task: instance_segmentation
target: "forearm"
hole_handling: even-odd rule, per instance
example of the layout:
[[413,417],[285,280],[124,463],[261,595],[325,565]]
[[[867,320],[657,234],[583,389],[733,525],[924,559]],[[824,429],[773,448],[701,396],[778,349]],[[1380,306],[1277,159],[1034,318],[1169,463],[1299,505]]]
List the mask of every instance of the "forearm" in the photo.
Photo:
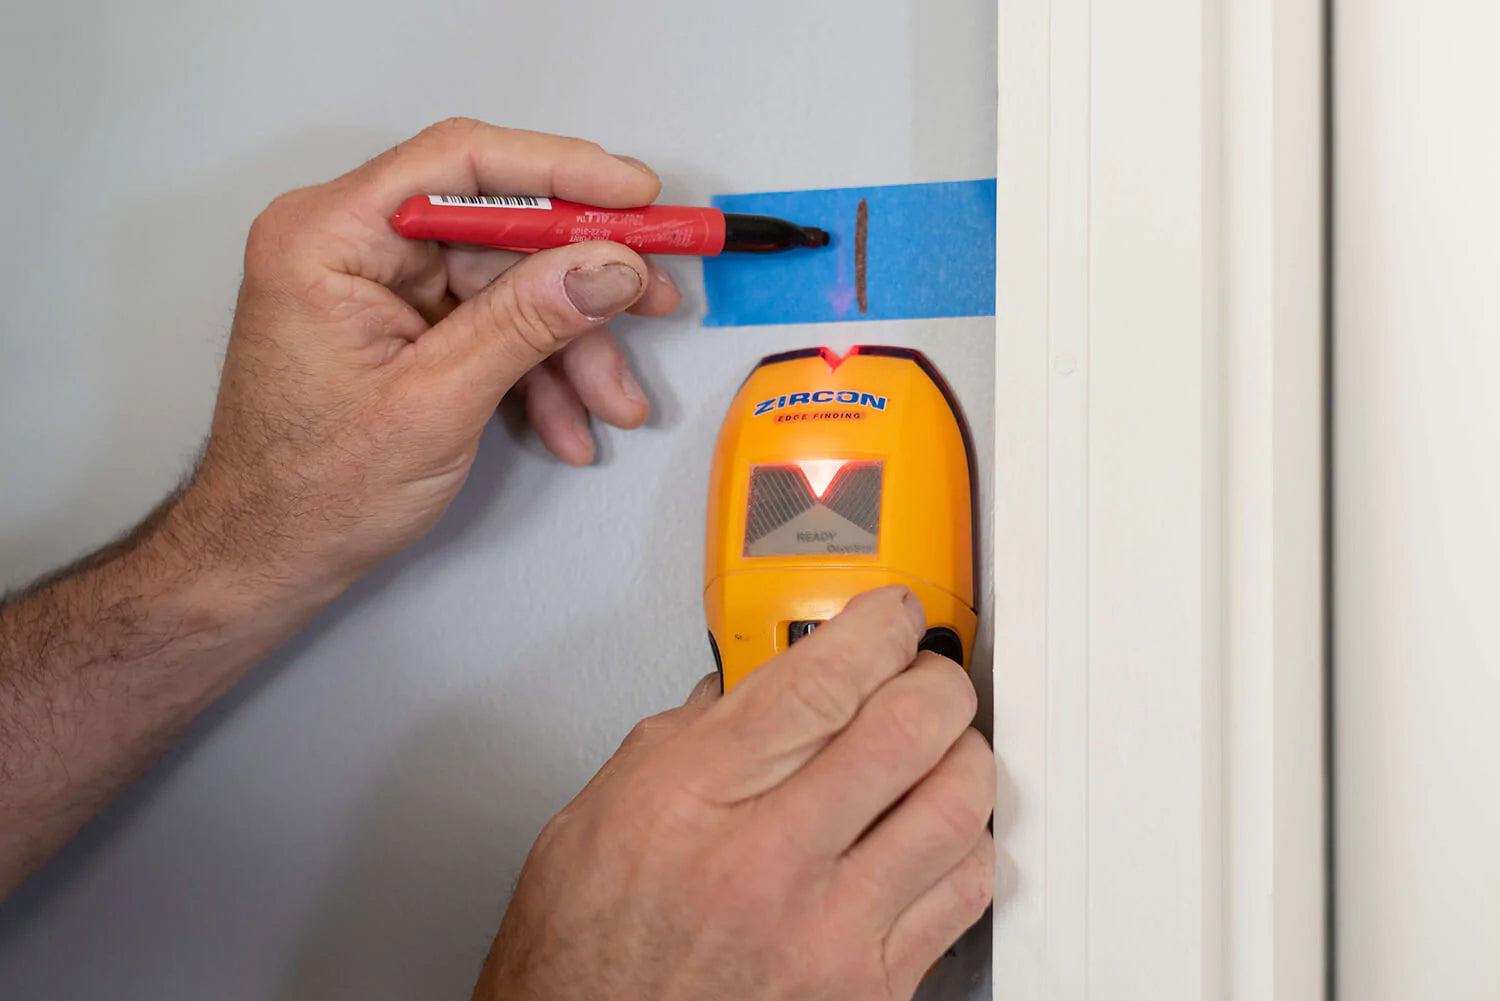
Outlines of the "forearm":
[[315,611],[318,599],[255,569],[250,559],[233,559],[224,526],[211,526],[207,511],[195,511],[192,496],[171,499],[129,537],[0,605],[0,818],[0,899],[10,892],[83,826],[121,787],[141,771],[176,733]]

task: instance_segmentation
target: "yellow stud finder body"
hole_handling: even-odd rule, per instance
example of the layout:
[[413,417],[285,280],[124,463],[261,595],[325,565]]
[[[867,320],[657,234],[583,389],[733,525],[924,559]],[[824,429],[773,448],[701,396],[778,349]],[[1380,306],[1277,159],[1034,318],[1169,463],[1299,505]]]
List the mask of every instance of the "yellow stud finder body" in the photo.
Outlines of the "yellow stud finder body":
[[855,594],[884,585],[905,584],[921,599],[929,625],[922,645],[969,666],[976,626],[975,471],[971,439],[955,399],[931,364],[918,351],[862,345],[841,358],[823,347],[771,355],[757,364],[732,403],[717,441],[710,481],[706,540],[705,605],[709,633],[725,690],[838,612]]

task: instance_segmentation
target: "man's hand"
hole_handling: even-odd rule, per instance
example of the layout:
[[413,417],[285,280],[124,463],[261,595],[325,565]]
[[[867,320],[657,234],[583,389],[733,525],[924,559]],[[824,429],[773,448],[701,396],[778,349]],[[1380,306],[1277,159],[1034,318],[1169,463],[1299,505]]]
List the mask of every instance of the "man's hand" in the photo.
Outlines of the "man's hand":
[[926,970],[989,906],[995,850],[986,826],[995,796],[996,766],[985,740],[969,726],[977,704],[971,681],[954,662],[915,650],[926,623],[917,599],[905,588],[888,588],[855,598],[845,611],[716,701],[702,685],[687,705],[642,722],[586,789],[544,829],[531,854],[476,989],[476,1000],[541,999],[556,1001],[749,999],[811,1001],[908,999]]
[[337,180],[280,197],[256,220],[248,241],[244,278],[209,441],[200,468],[188,485],[126,538],[0,607],[0,899],[67,840],[189,720],[367,568],[424,533],[441,515],[467,476],[483,428],[508,390],[522,386],[530,419],[550,449],[573,464],[592,460],[587,412],[624,428],[641,423],[648,408],[604,322],[624,309],[655,315],[673,310],[680,297],[666,276],[623,245],[592,242],[529,255],[406,241],[387,222],[404,198],[421,193],[515,193],[558,197],[612,207],[641,205],[656,198],[660,183],[647,167],[584,142],[459,120],[437,125]]
[[430,529],[466,478],[483,428],[508,390],[521,385],[530,421],[553,452],[569,463],[586,464],[594,457],[587,413],[617,426],[635,427],[649,409],[604,321],[628,308],[650,316],[670,312],[681,298],[665,273],[620,244],[588,243],[528,254],[403,240],[388,219],[411,194],[495,192],[550,196],[609,207],[637,206],[656,199],[661,182],[640,162],[610,155],[592,143],[457,120],[437,125],[336,181],[283,195],[254,222],[246,249],[245,274],[208,449],[177,516],[213,525],[215,538],[266,570],[337,588]]

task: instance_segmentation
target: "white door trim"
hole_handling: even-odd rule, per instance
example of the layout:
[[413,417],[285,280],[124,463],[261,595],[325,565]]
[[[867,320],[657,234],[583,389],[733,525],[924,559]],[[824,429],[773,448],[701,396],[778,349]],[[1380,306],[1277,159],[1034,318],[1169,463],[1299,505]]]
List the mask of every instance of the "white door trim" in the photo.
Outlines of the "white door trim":
[[995,589],[995,741],[1005,780],[996,824],[1002,855],[995,933],[995,997],[1013,999],[1313,1000],[1323,992],[1322,545],[1322,23],[1318,5],[1294,0],[1140,0],[1126,5],[1070,0],[999,0]]

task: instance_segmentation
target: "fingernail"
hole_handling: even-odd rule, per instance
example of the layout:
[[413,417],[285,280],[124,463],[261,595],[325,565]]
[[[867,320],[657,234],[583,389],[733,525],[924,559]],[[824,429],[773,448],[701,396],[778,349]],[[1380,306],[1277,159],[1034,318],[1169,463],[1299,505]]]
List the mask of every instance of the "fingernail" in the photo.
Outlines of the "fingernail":
[[642,278],[634,268],[624,264],[611,263],[600,266],[573,269],[564,276],[565,293],[575,309],[589,319],[603,319],[622,311],[639,298],[643,288]]
[[581,453],[592,460],[594,441],[586,419],[580,416],[572,419],[572,429],[574,437],[581,447]]
[[642,161],[631,156],[620,154],[611,154],[617,159],[641,171],[654,178],[658,175],[654,171]]
[[645,404],[647,400],[642,388],[631,372],[628,364],[622,364],[620,372],[619,382],[623,393],[632,403]]
[[926,630],[926,620],[925,611],[919,599],[915,593],[907,589],[902,596],[903,609],[917,629],[919,635]]
[[677,289],[676,283],[668,272],[664,269],[655,265],[651,265],[651,274],[653,279],[668,288],[673,290]]
[[710,697],[719,694],[721,689],[721,681],[717,672],[713,672],[706,675],[697,682],[684,704],[691,704]]

